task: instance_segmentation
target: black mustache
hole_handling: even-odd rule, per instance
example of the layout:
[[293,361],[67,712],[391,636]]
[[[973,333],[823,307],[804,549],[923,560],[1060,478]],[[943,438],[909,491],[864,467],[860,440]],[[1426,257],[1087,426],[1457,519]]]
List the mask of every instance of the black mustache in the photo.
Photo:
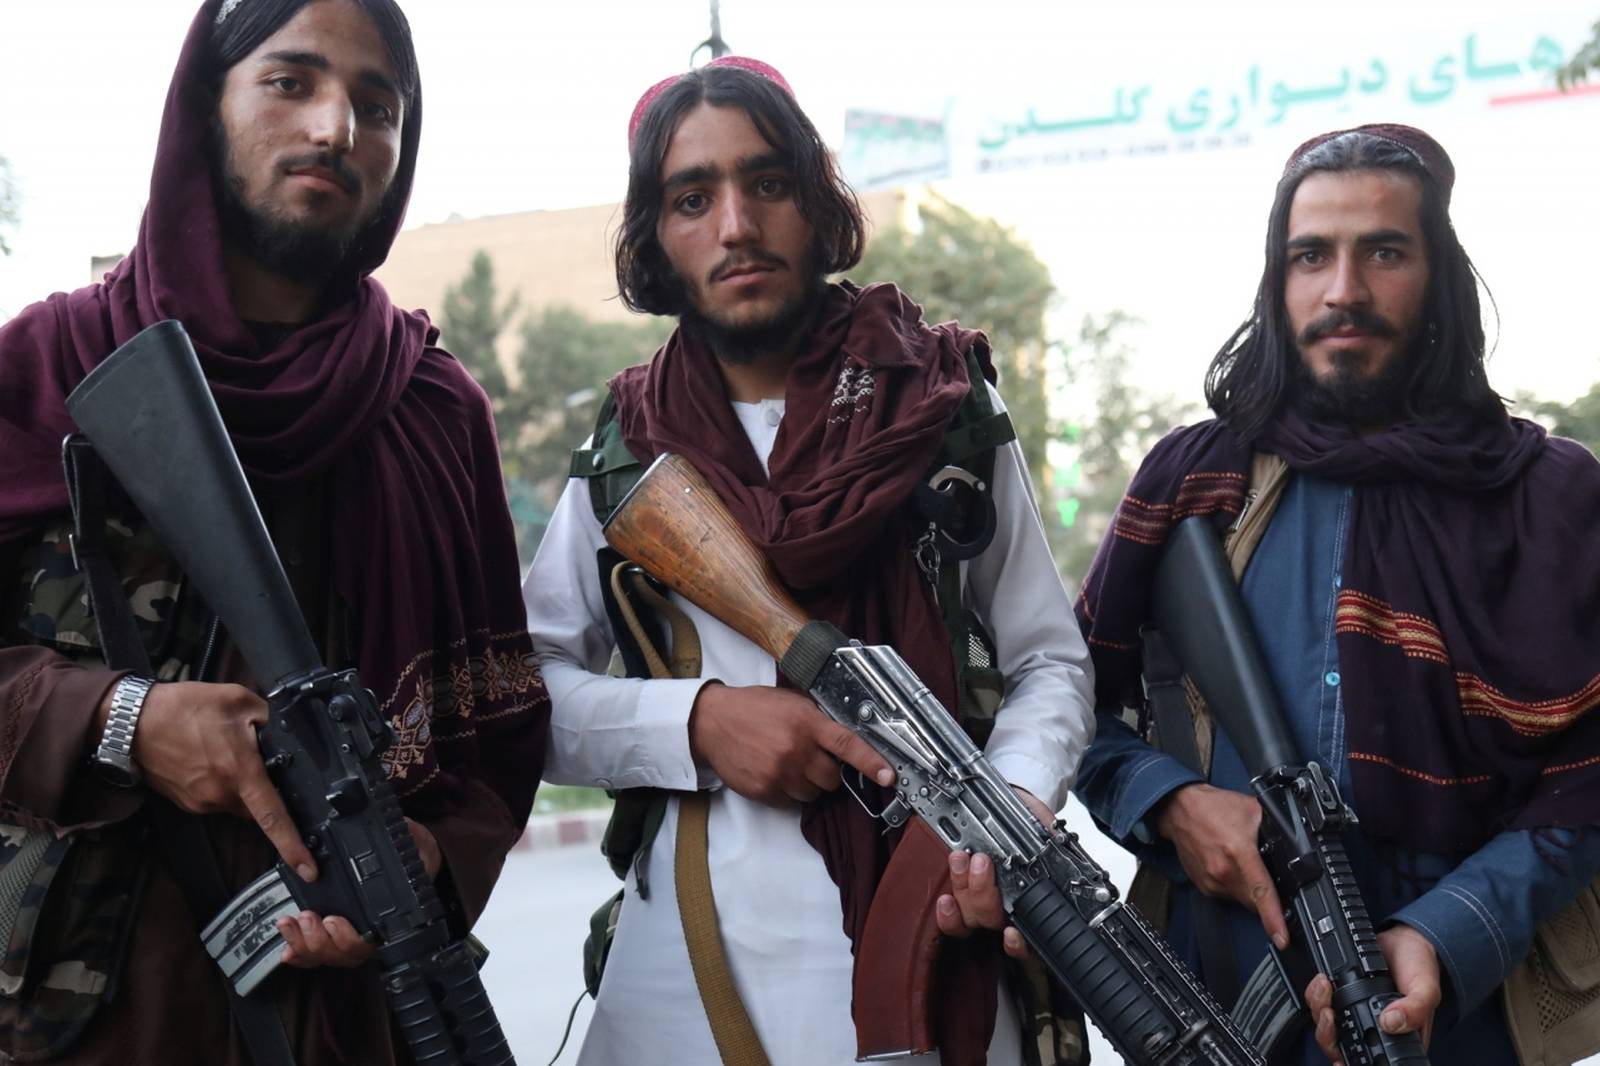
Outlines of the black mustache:
[[727,257],[708,273],[708,281],[714,282],[734,272],[754,266],[768,267],[773,269],[788,268],[788,263],[783,258],[771,253],[760,250],[754,250]]
[[284,173],[313,168],[324,169],[332,173],[338,182],[351,194],[359,193],[362,183],[360,178],[350,167],[344,156],[327,153],[316,153],[284,161],[280,166]]
[[1304,346],[1322,338],[1339,329],[1352,328],[1380,337],[1390,338],[1399,337],[1399,330],[1375,313],[1358,307],[1330,312],[1308,324],[1299,335],[1300,344]]

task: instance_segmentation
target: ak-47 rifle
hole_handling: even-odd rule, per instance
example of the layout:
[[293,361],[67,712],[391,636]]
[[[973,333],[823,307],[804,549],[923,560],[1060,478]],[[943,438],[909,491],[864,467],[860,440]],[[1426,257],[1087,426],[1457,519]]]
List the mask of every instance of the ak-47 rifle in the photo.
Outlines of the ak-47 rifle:
[[272,922],[305,909],[346,918],[374,944],[392,1014],[417,1063],[429,1066],[515,1066],[466,942],[454,938],[380,759],[393,734],[353,670],[332,671],[323,664],[300,612],[187,335],[177,322],[166,321],[147,328],[108,357],[66,399],[69,412],[178,564],[201,592],[265,688],[269,715],[258,742],[269,773],[320,870],[316,882],[306,883],[282,861],[238,896],[201,934],[238,993],[245,996],[276,966],[283,947]]
[[992,859],[1005,910],[1036,953],[1128,1062],[1153,1066],[1243,1066],[1262,1062],[1220,1007],[1137,912],[1120,901],[1107,875],[1062,826],[1043,826],[894,650],[850,641],[829,623],[807,619],[702,476],[680,456],[662,455],[604,525],[609,544],[674,590],[772,654],[784,675],[809,695],[830,718],[854,732],[881,754],[898,775],[893,798],[878,815],[892,828],[916,815],[947,848],[985,853]]
[[[1260,849],[1279,896],[1285,903],[1291,948],[1272,952],[1293,1004],[1302,1004],[1306,985],[1320,972],[1332,982],[1338,1044],[1347,1066],[1428,1066],[1419,1034],[1388,1035],[1377,1023],[1385,1007],[1399,997],[1339,834],[1357,823],[1331,775],[1319,764],[1298,759],[1233,575],[1209,519],[1194,516],[1179,523],[1172,531],[1153,586],[1152,615],[1171,649],[1240,753],[1262,807]],[[1247,1032],[1260,1042],[1272,1021],[1269,1000],[1256,996],[1253,1018],[1239,1017]]]

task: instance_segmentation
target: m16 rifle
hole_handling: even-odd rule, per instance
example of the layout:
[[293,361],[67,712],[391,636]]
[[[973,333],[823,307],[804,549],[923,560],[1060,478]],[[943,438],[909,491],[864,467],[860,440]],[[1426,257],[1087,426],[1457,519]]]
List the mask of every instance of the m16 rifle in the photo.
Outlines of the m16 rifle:
[[835,721],[853,731],[883,756],[898,776],[892,800],[877,814],[891,828],[917,816],[948,847],[990,856],[1005,909],[1032,948],[1128,1062],[1153,1066],[1243,1066],[1262,1062],[1218,1005],[1137,911],[1121,902],[1107,875],[1060,824],[1043,826],[893,648],[853,643],[831,625],[806,618],[705,480],[681,456],[662,455],[605,523],[605,536],[612,546],[689,600],[741,633],[775,658],[781,671]]
[[321,873],[309,884],[281,861],[236,898],[202,935],[239,995],[247,995],[275,966],[283,947],[272,922],[305,909],[349,919],[359,933],[374,943],[393,1017],[417,1062],[426,1066],[515,1066],[465,940],[455,940],[380,759],[392,736],[372,696],[353,671],[326,668],[302,617],[188,338],[178,322],[166,321],[147,328],[108,357],[67,398],[68,411],[165,546],[216,613],[265,690],[270,714],[257,739],[268,771]]
[[[1171,649],[1240,753],[1262,807],[1259,848],[1285,908],[1291,948],[1272,952],[1292,1003],[1301,1004],[1307,984],[1320,972],[1332,982],[1338,1044],[1346,1066],[1428,1066],[1419,1033],[1388,1034],[1377,1023],[1384,1009],[1399,996],[1339,834],[1357,822],[1326,768],[1298,758],[1232,573],[1209,519],[1194,516],[1177,524],[1169,537],[1153,588],[1152,615]],[[1269,1027],[1280,1025],[1270,997],[1245,996],[1240,1021],[1251,1037],[1264,1042]]]

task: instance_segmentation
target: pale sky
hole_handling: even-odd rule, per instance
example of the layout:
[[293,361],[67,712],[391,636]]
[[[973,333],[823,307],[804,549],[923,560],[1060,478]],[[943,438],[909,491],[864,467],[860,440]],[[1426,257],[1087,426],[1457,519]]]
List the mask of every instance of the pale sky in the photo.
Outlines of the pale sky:
[[[1490,376],[1503,393],[1526,388],[1564,400],[1600,377],[1600,345],[1589,319],[1596,284],[1588,251],[1600,233],[1600,94],[1507,108],[1465,96],[1418,108],[1392,86],[1389,95],[1301,105],[1254,130],[1247,147],[1022,169],[1002,176],[961,174],[938,186],[950,198],[1013,225],[1045,258],[1063,295],[1058,317],[1064,333],[1082,313],[1125,309],[1146,323],[1132,334],[1146,386],[1197,399],[1203,365],[1247,310],[1259,274],[1266,213],[1282,158],[1301,139],[1323,130],[1391,117],[1426,126],[1457,162],[1456,226],[1500,304],[1500,343]],[[950,119],[966,144],[983,123],[1018,121],[1032,108],[1041,123],[1106,113],[1117,89],[1151,85],[1151,114],[1205,86],[1225,96],[1254,66],[1268,82],[1300,89],[1328,83],[1331,73],[1380,56],[1394,68],[1396,85],[1475,33],[1482,63],[1523,54],[1536,35],[1551,35],[1570,51],[1600,14],[1600,0],[1416,3],[1394,0],[1312,5],[1275,2],[1049,3],[1020,0],[722,0],[723,33],[734,49],[778,65],[829,142],[839,144],[849,106]],[[706,0],[556,4],[535,0],[409,0],[426,99],[422,154],[408,224],[616,201],[625,187],[625,123],[639,92],[657,78],[681,69],[709,27]],[[0,320],[48,292],[86,283],[90,255],[127,249],[145,197],[161,106],[178,48],[196,5],[188,0],[4,0],[7,63],[0,65],[0,154],[10,159],[24,198],[14,256],[0,260]]]

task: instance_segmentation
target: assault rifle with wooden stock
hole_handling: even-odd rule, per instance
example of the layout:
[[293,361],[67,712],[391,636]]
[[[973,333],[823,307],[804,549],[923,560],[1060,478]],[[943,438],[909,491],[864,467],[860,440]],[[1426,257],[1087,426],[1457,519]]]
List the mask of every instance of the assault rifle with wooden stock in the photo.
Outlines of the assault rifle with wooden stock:
[[1242,1066],[1263,1063],[1219,1006],[1137,911],[1121,902],[1106,873],[1061,825],[1043,826],[893,648],[854,643],[828,623],[807,619],[702,476],[680,456],[662,455],[605,523],[605,537],[613,547],[687,599],[735,629],[777,659],[780,670],[834,720],[858,735],[883,756],[899,777],[894,794],[878,815],[890,828],[919,817],[947,848],[986,853],[992,859],[1005,909],[1030,946],[1128,1062],[1150,1066]]
[[1321,765],[1298,758],[1230,567],[1209,519],[1194,516],[1179,523],[1172,531],[1153,587],[1152,614],[1166,641],[1241,756],[1263,810],[1259,848],[1285,910],[1291,947],[1272,954],[1287,994],[1252,979],[1235,1013],[1246,1032],[1270,1052],[1276,1032],[1285,1030],[1284,1010],[1304,1015],[1303,992],[1316,973],[1326,974],[1332,984],[1338,1043],[1346,1066],[1428,1066],[1420,1034],[1388,1035],[1377,1023],[1384,1009],[1399,996],[1339,834],[1357,820],[1340,795],[1335,780]]
[[187,335],[177,321],[164,321],[141,331],[91,372],[66,400],[69,412],[186,575],[194,582],[265,689],[269,713],[257,739],[269,773],[321,873],[308,884],[282,861],[241,892],[202,932],[202,939],[240,997],[248,996],[278,963],[284,946],[272,923],[305,909],[346,918],[374,945],[393,1019],[416,1061],[427,1066],[515,1066],[466,940],[455,938],[380,760],[393,732],[354,670],[331,671],[316,650]]

